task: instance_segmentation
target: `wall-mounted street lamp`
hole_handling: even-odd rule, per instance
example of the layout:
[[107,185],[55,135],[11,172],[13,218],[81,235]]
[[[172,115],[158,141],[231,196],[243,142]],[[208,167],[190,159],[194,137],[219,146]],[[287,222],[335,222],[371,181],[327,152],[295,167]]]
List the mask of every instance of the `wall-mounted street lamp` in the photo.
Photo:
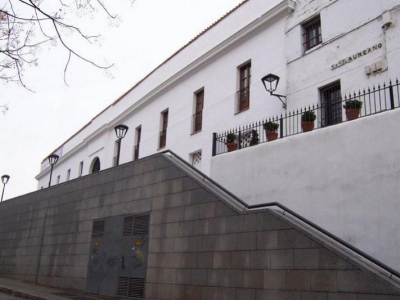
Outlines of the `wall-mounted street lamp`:
[[54,165],[56,164],[59,158],[59,156],[55,154],[50,154],[52,155],[48,156],[48,160],[51,167],[50,177],[49,181],[49,185],[48,185],[50,188],[51,184],[52,174]]
[[266,90],[273,96],[275,96],[279,98],[279,99],[283,104],[283,108],[286,109],[286,96],[272,93],[276,90],[279,83],[280,77],[276,75],[272,74],[269,74],[262,78],[262,82]]
[[121,141],[125,136],[129,128],[128,126],[121,124],[115,127],[115,132],[118,139],[118,152],[117,156],[116,165],[117,167],[119,164],[120,153],[121,147]]
[[3,185],[3,189],[1,199],[0,203],[1,202],[3,201],[4,192],[5,188],[5,186],[8,182],[10,178],[10,176],[8,175],[3,175],[1,178]]

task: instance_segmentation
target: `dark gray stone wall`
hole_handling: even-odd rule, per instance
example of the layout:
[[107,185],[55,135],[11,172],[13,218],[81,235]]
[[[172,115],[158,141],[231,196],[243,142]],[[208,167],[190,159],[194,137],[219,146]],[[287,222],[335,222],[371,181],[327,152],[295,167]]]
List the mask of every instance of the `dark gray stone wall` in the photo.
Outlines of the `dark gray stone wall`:
[[346,260],[324,247],[319,240],[309,236],[288,222],[279,219],[267,211],[255,213],[240,213],[230,208],[161,155],[158,155],[111,169],[4,202],[0,206],[0,275],[55,287],[85,290],[91,237],[92,221],[99,218],[129,214],[151,212],[150,238],[147,268],[146,299],[212,299],[246,300],[265,299],[299,299],[400,300],[399,293],[393,286],[368,271],[360,269],[359,265]]

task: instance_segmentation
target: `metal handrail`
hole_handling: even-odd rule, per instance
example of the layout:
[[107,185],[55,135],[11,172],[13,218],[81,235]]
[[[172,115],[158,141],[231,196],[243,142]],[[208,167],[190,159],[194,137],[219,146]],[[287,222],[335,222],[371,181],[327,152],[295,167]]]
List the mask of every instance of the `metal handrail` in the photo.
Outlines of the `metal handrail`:
[[400,279],[400,273],[385,264],[359,249],[353,246],[340,238],[317,225],[309,220],[305,218],[283,205],[278,202],[273,202],[253,205],[249,205],[245,202],[229,191],[205,174],[199,170],[195,168],[186,161],[170,150],[167,150],[160,153],[166,154],[169,153],[183,163],[195,171],[206,179],[214,185],[233,198],[241,204],[248,210],[258,209],[271,207],[273,206],[278,207],[284,211],[284,213],[287,212],[296,218],[310,226],[325,235],[342,245],[368,260],[391,274],[390,279],[394,275]]

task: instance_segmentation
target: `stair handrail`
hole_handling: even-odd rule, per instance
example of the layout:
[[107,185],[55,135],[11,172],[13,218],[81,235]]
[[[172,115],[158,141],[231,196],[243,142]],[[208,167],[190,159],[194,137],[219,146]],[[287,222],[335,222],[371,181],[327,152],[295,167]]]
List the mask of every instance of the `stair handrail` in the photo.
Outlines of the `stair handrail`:
[[397,271],[378,260],[354,246],[348,243],[335,235],[331,233],[309,220],[298,214],[292,210],[278,202],[271,202],[252,205],[249,205],[231,192],[226,189],[214,180],[196,168],[194,167],[171,150],[166,150],[160,153],[166,154],[168,153],[195,171],[224,192],[244,206],[248,210],[260,209],[265,208],[273,207],[278,207],[283,210],[284,214],[287,212],[304,223],[310,226],[345,247],[349,249],[378,266],[386,271],[390,274],[389,278],[392,278],[393,275],[400,279],[400,273]]

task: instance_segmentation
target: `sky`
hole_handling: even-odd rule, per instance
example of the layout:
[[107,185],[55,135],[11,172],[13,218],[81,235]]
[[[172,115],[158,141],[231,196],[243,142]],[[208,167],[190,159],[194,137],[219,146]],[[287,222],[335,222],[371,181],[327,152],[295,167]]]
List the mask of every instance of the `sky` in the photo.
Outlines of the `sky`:
[[41,161],[100,112],[187,42],[243,0],[136,0],[132,5],[132,0],[104,1],[111,13],[118,15],[116,21],[109,18],[101,10],[93,17],[81,16],[74,21],[89,34],[101,34],[96,44],[92,45],[72,37],[67,41],[83,54],[97,63],[104,65],[115,64],[109,70],[105,71],[72,57],[66,76],[67,86],[63,80],[65,64],[68,58],[68,52],[59,45],[53,46],[45,44],[37,54],[38,65],[26,69],[23,79],[32,92],[15,83],[0,82],[0,105],[8,104],[9,110],[5,115],[0,114],[0,175],[7,174],[11,177],[5,188],[4,201],[37,190],[37,183],[35,176],[39,173]]

